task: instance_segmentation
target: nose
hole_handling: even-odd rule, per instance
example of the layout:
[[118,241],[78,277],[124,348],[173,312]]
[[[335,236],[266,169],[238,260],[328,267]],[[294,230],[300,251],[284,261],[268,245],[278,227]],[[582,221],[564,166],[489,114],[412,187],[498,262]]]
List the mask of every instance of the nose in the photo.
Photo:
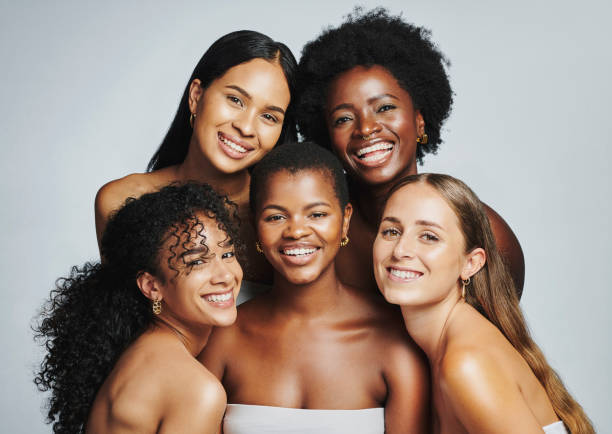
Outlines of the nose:
[[363,113],[359,119],[358,128],[356,128],[355,132],[358,138],[365,138],[373,135],[374,134],[379,133],[382,129],[382,125],[378,121],[375,116],[371,113]]
[[233,282],[235,277],[228,263],[227,263],[220,257],[218,257],[214,266],[213,271],[211,277],[211,283],[217,285],[227,285]]
[[415,254],[414,253],[414,243],[406,236],[401,236],[397,241],[393,249],[393,258],[397,260],[413,258]]
[[282,234],[284,238],[297,239],[304,237],[310,233],[308,226],[305,224],[304,219],[300,216],[295,216],[287,221],[287,224],[286,224]]
[[248,110],[241,111],[233,121],[232,126],[239,132],[241,136],[246,137],[250,137],[254,136],[255,128],[256,113],[252,110]]

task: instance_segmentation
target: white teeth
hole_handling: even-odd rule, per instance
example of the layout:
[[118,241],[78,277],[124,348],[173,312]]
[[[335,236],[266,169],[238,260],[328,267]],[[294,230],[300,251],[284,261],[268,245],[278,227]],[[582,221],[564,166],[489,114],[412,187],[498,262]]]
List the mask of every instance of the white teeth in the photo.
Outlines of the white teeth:
[[206,296],[205,299],[210,302],[222,302],[227,301],[231,299],[233,295],[231,291],[224,294],[214,294]]
[[316,248],[307,248],[309,249],[303,248],[296,248],[292,249],[289,249],[283,250],[283,253],[287,255],[297,256],[298,255],[305,255],[313,253],[316,251]]
[[232,149],[242,153],[248,152],[246,151],[248,150],[235,143],[229,140],[222,136],[220,136],[221,141]]
[[[381,142],[383,143],[378,143],[361,149],[357,151],[357,156],[360,157],[365,154],[381,150],[389,150],[393,148],[393,144],[392,144],[388,142]],[[363,159],[368,159],[373,157],[367,157]]]
[[421,274],[416,272],[410,271],[399,270],[391,268],[390,270],[390,274],[401,279],[414,279],[419,278]]

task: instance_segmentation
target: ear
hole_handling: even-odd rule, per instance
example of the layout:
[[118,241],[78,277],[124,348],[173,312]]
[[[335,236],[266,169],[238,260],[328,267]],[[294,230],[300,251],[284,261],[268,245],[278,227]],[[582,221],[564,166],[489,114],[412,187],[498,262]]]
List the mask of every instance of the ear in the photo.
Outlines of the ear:
[[486,261],[486,254],[483,248],[478,247],[469,252],[466,257],[466,261],[463,268],[461,275],[461,279],[464,280],[474,275],[485,265]]
[[188,100],[191,113],[197,113],[197,105],[200,99],[204,92],[204,90],[201,85],[201,81],[198,79],[194,79],[191,83],[189,89],[189,95]]
[[352,215],[353,210],[352,206],[349,202],[345,207],[344,209],[344,213],[342,227],[342,238],[346,237],[348,233],[350,222]]
[[151,300],[163,300],[163,295],[160,289],[159,280],[154,276],[148,272],[142,272],[136,279],[137,284],[140,290],[144,296]]
[[415,120],[416,130],[418,137],[422,137],[425,132],[425,122],[423,117],[420,111],[416,110],[418,111],[415,111]]

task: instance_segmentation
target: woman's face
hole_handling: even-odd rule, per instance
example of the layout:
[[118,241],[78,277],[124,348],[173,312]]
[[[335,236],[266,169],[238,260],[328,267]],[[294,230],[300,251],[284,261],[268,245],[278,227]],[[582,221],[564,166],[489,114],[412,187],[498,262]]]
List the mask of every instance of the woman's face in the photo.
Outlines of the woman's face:
[[409,93],[402,88],[392,74],[383,67],[376,65],[368,68],[357,66],[339,75],[331,82],[327,98],[325,115],[332,146],[348,172],[360,181],[370,185],[377,185],[390,183],[404,176],[416,173],[416,139],[424,133],[425,125],[422,115],[414,108]]
[[196,114],[193,124],[193,133],[190,146],[197,146],[212,167],[222,173],[229,174],[243,170],[257,162],[274,147],[281,133],[285,113],[290,101],[290,91],[282,69],[278,63],[257,58],[230,68],[225,74],[212,82],[206,89],[202,88],[199,79],[194,80],[191,85],[189,102],[191,112]]
[[[219,229],[217,221],[203,215],[197,216],[201,223],[183,232],[185,228],[179,229],[178,236],[170,235],[164,244],[160,261],[164,281],[159,284],[163,302],[162,315],[175,320],[182,324],[226,326],[234,322],[237,314],[235,301],[239,291],[243,273],[234,253],[234,248],[225,232]],[[168,268],[169,261],[174,269]]]
[[469,256],[465,252],[465,241],[459,226],[458,218],[448,204],[431,186],[421,183],[413,183],[402,187],[390,197],[385,208],[377,236],[373,248],[374,273],[379,289],[389,303],[405,306],[421,306],[437,303],[449,297],[459,297],[459,279],[467,269]]
[[344,215],[333,187],[333,181],[330,174],[317,170],[304,170],[293,174],[287,171],[276,172],[269,177],[264,186],[265,190],[256,211],[256,224],[258,236],[264,253],[276,271],[292,284],[307,284],[313,282],[326,272],[333,269],[334,262],[342,237],[347,234],[352,208],[347,204]]

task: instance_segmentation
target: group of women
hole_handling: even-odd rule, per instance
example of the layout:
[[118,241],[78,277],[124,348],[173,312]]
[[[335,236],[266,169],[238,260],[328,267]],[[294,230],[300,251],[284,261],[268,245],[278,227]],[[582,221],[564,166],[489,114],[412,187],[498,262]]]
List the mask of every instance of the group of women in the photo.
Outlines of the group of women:
[[[312,433],[505,432],[589,433],[594,431],[582,408],[574,401],[529,335],[518,304],[524,277],[523,253],[511,229],[462,182],[447,175],[417,174],[417,163],[441,144],[440,130],[451,110],[452,96],[443,56],[429,38],[428,32],[380,9],[353,12],[338,28],[329,29],[305,46],[298,66],[288,47],[254,31],[237,31],[222,37],[207,50],[192,74],[170,129],[144,174],[132,174],[102,186],[96,198],[96,225],[102,261],[73,268],[71,275],[58,281],[36,329],[48,352],[35,380],[41,390],[51,390],[48,416],[56,432]],[[249,301],[236,308],[240,287]],[[269,284],[265,291],[253,289],[260,283]],[[296,127],[305,140],[297,144]]]

